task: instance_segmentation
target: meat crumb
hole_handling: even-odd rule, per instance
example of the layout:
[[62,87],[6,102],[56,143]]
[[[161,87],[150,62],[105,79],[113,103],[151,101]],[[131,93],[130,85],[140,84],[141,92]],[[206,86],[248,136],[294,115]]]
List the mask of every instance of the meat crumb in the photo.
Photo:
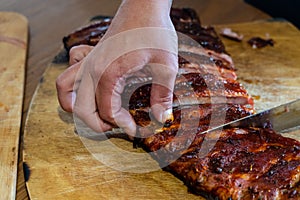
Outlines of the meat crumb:
[[233,29],[227,28],[223,28],[220,33],[223,36],[229,39],[240,42],[241,41],[242,41],[244,36],[233,31],[231,30]]
[[257,48],[262,48],[268,46],[266,45],[274,46],[274,42],[275,43],[273,39],[265,39],[258,37],[254,37],[249,40],[248,41],[248,45],[249,43],[252,47],[252,48],[256,49]]

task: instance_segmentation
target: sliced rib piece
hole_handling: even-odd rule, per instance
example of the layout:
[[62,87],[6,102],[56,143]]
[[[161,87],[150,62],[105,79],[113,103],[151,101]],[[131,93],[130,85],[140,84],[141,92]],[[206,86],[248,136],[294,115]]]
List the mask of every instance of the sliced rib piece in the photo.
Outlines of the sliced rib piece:
[[68,51],[74,46],[81,45],[83,44],[88,45],[95,46],[98,42],[103,36],[106,32],[108,28],[110,25],[112,19],[107,17],[108,18],[101,19],[103,20],[96,21],[86,26],[80,28],[74,31],[63,38],[63,43],[66,50]]
[[179,69],[178,74],[199,73],[203,74],[207,74],[207,73],[219,75],[224,78],[227,79],[231,79],[236,80],[237,77],[235,71],[233,64],[224,59],[216,59],[209,55],[202,55],[203,57],[206,56],[209,61],[208,63],[197,64],[197,63],[190,61],[189,61],[181,56],[179,56]]
[[286,138],[276,133],[270,129],[253,128],[247,129],[233,129],[223,130],[221,136],[209,141],[216,143],[211,151],[205,156],[199,154],[202,147],[203,138],[208,135],[197,134],[189,149],[182,152],[182,156],[177,160],[168,166],[168,170],[174,173],[178,176],[195,192],[212,198],[227,199],[300,199],[300,143],[292,139]]
[[[157,125],[155,121],[151,121],[150,113],[149,109],[142,108],[138,108],[130,110],[135,120],[139,126],[143,127],[148,126],[147,129],[142,129],[149,132],[140,133],[144,136],[155,133],[155,134],[151,136],[144,139],[143,143],[148,151],[156,151],[172,141],[176,135],[178,131],[191,132],[201,132],[205,131],[212,125],[211,120],[214,120],[213,126],[214,124],[216,126],[253,114],[253,110],[241,105],[233,104],[219,104],[215,105],[209,104],[203,104],[199,105],[190,105],[175,107],[173,109],[174,120],[168,121],[164,124]],[[149,128],[153,128],[150,131]]]
[[[206,103],[222,104],[226,103],[233,104],[248,105],[253,109],[253,100],[247,92],[240,83],[234,80],[230,79],[224,79],[215,75],[211,74],[189,73],[178,75],[175,82],[174,93],[174,106],[186,105],[191,104],[208,104]],[[151,91],[151,84],[143,83],[138,84],[130,84],[125,88],[124,93],[129,95],[123,95],[124,97],[123,102],[131,102],[130,105],[144,105],[144,107],[149,106],[150,97]]]
[[[205,27],[201,26],[200,20],[197,14],[193,9],[187,8],[171,8],[170,16],[176,30],[185,34],[191,37],[196,41],[200,43],[203,47],[214,51],[220,53],[225,53],[225,47],[213,27]],[[105,18],[95,21],[74,31],[63,38],[64,46],[66,50],[70,50],[74,46],[81,44],[85,44],[95,46],[107,30],[111,22],[112,18],[106,16]]]

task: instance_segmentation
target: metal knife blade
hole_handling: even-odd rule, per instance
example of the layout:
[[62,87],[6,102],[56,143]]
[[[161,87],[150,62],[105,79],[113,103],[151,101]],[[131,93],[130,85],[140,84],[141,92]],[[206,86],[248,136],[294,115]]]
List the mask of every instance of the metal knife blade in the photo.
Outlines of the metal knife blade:
[[212,131],[223,128],[249,127],[268,128],[272,128],[274,131],[279,132],[296,127],[300,127],[300,99],[283,104],[279,106],[263,111],[259,113],[242,118],[205,131],[204,133]]

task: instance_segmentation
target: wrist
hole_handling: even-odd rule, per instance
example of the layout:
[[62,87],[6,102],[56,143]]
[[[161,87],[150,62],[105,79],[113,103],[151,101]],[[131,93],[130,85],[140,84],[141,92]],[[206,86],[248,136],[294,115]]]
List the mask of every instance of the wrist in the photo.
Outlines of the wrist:
[[156,9],[162,10],[160,9],[165,9],[165,11],[170,11],[172,5],[172,1],[174,0],[122,0],[121,6],[119,7],[125,6],[123,5],[129,6],[135,8],[139,7],[140,9],[141,7],[144,12],[147,9],[145,8]]
[[[148,3],[152,1],[163,2],[168,2],[168,4],[172,4],[173,0],[146,0],[144,1]],[[130,1],[136,2],[137,1],[143,1],[141,0],[122,0],[122,3]]]
[[120,27],[119,31],[123,31],[127,29],[137,28],[142,27],[162,27],[173,28],[170,18],[170,11],[171,7],[170,0],[123,0],[116,14],[112,23],[114,26],[118,26]]

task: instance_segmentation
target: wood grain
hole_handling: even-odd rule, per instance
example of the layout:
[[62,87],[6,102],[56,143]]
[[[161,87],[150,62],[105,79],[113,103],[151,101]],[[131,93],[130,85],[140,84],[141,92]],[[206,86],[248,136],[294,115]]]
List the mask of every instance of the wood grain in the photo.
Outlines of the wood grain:
[[[85,147],[80,139],[74,132],[74,126],[72,115],[65,113],[60,108],[56,97],[55,78],[68,66],[64,64],[51,64],[46,72],[32,103],[25,129],[24,142],[24,160],[29,166],[31,170],[31,175],[27,184],[27,188],[32,199],[199,199],[199,197],[188,192],[187,188],[182,182],[172,175],[162,170],[142,174],[121,172],[108,167],[94,158]],[[239,79],[251,94],[255,96],[258,110],[265,109],[300,97],[300,81],[299,77],[300,69],[299,64],[300,58],[295,55],[300,55],[299,45],[300,39],[299,31],[288,22],[269,22],[261,21],[253,23],[232,24],[217,26],[218,30],[223,27],[228,27],[245,35],[245,41],[239,43],[224,39],[223,40],[235,62]],[[260,36],[264,37],[267,32],[276,42],[275,46],[262,49],[253,49],[247,44],[246,39],[255,36]],[[114,140],[114,142],[125,149],[130,149],[134,151],[142,151],[132,149],[132,143],[121,140]],[[299,135],[294,133],[295,139],[300,139]]]
[[25,68],[27,47],[28,29],[28,23],[26,18],[20,14],[8,12],[0,12],[0,91],[1,89],[0,98],[0,181],[0,189],[1,199],[15,199],[16,193],[17,171],[19,144],[20,131],[21,123],[24,86],[25,74]]
[[[222,39],[238,70],[237,73],[239,82],[241,82],[254,98],[255,107],[257,111],[261,111],[267,108],[271,108],[290,101],[300,98],[300,65],[299,67],[300,59],[300,31],[290,23],[283,21],[270,20],[267,24],[261,21],[247,23],[223,25],[218,25],[218,30],[228,27],[244,36],[243,42],[239,43],[222,37]],[[272,38],[275,42],[274,47],[268,46],[261,49],[254,49],[246,42],[253,37]]]

